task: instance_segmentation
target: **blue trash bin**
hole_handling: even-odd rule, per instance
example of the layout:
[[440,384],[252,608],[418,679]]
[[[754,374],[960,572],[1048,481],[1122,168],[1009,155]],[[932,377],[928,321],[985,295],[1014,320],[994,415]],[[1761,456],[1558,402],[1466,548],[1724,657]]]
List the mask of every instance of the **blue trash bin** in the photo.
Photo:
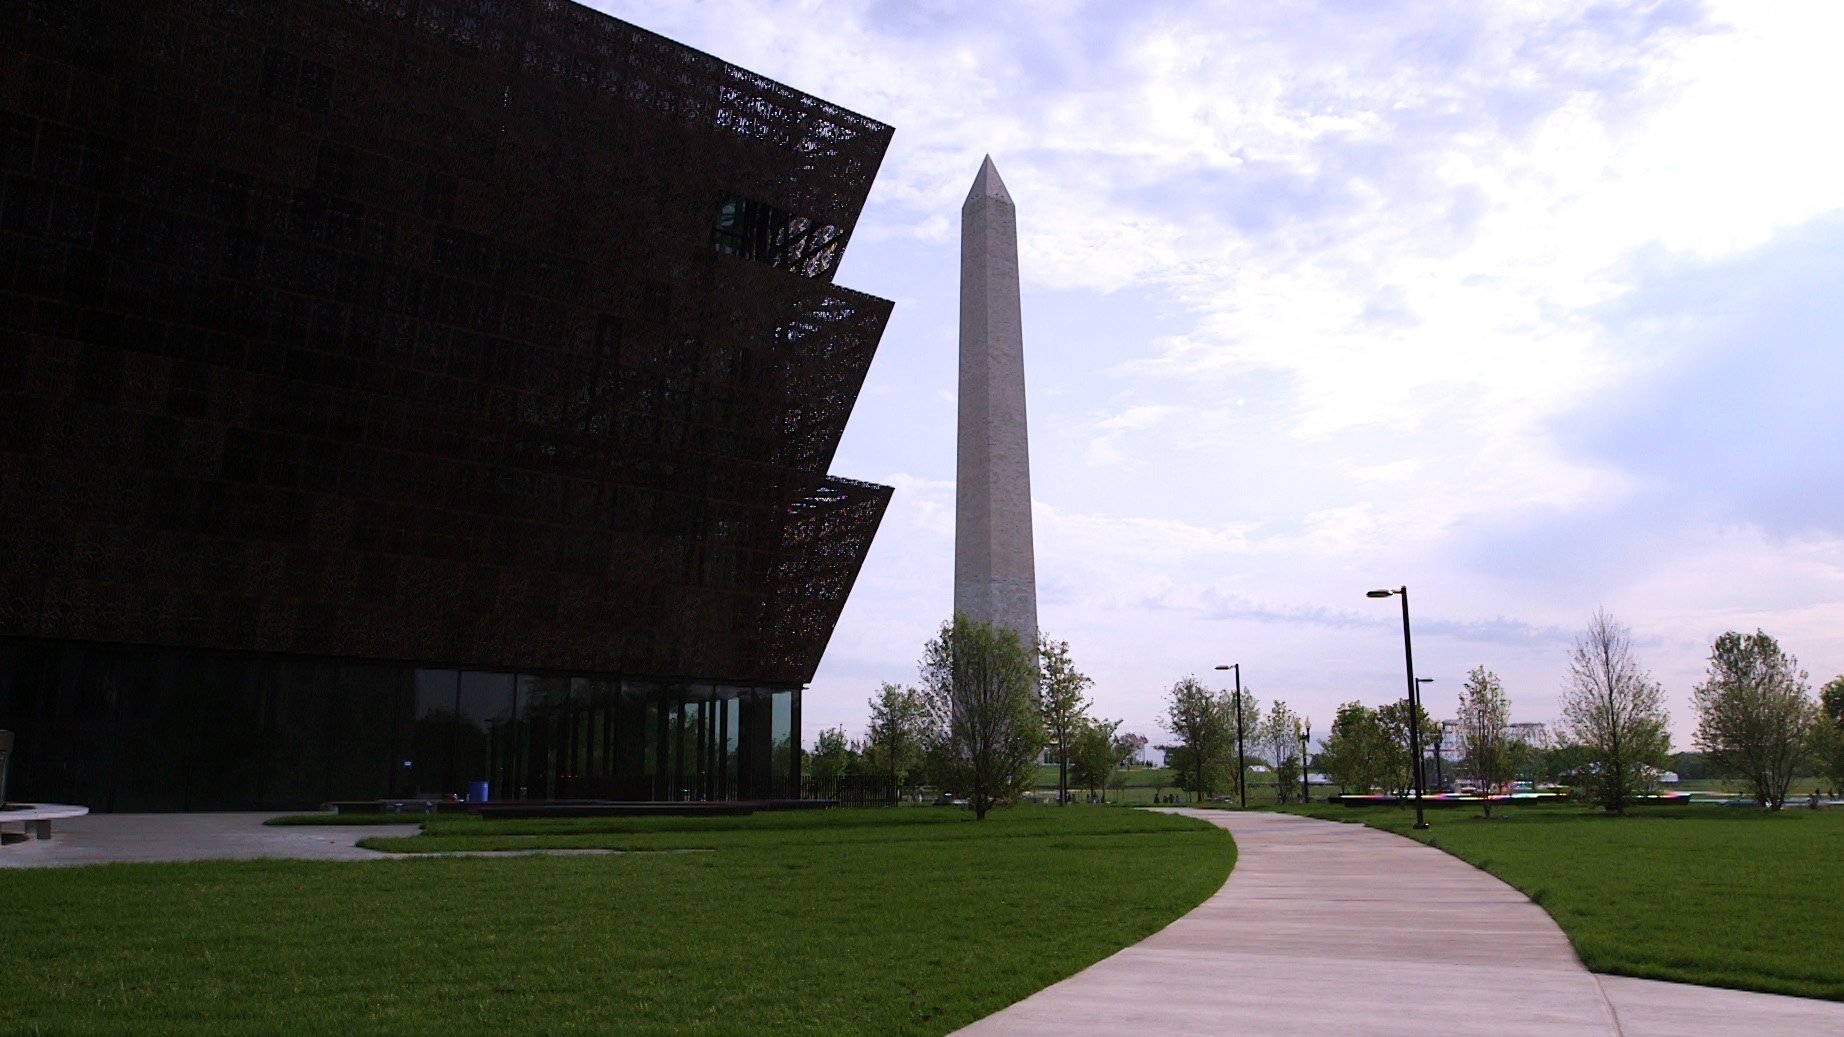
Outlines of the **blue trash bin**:
[[468,783],[467,802],[474,803],[484,803],[489,801],[489,791],[490,783],[486,781],[477,781]]

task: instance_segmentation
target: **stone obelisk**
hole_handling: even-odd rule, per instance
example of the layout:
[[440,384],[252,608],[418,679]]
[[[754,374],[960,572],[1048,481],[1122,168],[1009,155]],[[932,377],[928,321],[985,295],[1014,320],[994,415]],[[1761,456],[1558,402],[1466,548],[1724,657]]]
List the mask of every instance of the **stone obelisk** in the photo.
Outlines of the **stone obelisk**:
[[985,158],[962,210],[955,572],[955,611],[1018,632],[1028,647],[1034,647],[1038,631],[1015,206],[989,156]]

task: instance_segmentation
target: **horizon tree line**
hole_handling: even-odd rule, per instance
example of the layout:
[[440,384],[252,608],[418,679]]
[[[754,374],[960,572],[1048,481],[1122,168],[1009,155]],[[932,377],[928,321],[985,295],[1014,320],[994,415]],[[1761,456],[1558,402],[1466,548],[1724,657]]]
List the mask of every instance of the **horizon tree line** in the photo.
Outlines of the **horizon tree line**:
[[[1521,774],[1538,772],[1573,783],[1586,799],[1615,814],[1655,788],[1670,759],[1669,718],[1662,687],[1638,661],[1629,628],[1599,609],[1573,645],[1559,720],[1544,744],[1532,744],[1513,733],[1510,698],[1500,676],[1481,664],[1469,673],[1459,699],[1459,773],[1485,792],[1504,790]],[[1743,781],[1757,804],[1769,810],[1782,809],[1800,767],[1810,764],[1835,788],[1844,788],[1844,675],[1834,679],[1814,699],[1808,676],[1771,636],[1757,630],[1755,634],[1724,633],[1713,643],[1705,678],[1692,690],[1698,725],[1693,743],[1715,774]],[[1315,765],[1344,791],[1406,793],[1421,762],[1410,759],[1410,724],[1420,723],[1423,743],[1441,744],[1441,731],[1424,710],[1412,719],[1405,699],[1373,707],[1355,701],[1342,704],[1315,760],[1303,760],[1288,740],[1298,721],[1281,701],[1263,718],[1250,690],[1244,687],[1244,731],[1276,775],[1276,800],[1288,803],[1302,766]],[[1177,744],[1165,747],[1179,785],[1205,798],[1224,788],[1239,792],[1248,775],[1235,774],[1233,710],[1226,693],[1214,692],[1187,676],[1169,691],[1166,724]]]

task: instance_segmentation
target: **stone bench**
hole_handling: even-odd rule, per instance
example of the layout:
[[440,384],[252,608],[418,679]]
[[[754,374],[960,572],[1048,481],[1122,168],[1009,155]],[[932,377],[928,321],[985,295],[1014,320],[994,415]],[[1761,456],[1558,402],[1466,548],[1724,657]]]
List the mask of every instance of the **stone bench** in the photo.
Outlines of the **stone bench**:
[[21,841],[34,836],[43,841],[52,837],[52,825],[54,821],[88,815],[88,807],[71,805],[12,803],[0,809],[0,836],[7,835],[5,827],[17,824],[22,826],[22,832],[11,839],[3,841]]

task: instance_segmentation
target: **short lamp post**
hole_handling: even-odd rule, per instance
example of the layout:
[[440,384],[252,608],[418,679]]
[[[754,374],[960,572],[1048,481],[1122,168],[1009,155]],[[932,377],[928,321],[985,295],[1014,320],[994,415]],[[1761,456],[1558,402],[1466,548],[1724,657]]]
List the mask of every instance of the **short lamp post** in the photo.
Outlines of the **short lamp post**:
[[1310,718],[1306,718],[1303,727],[1299,732],[1302,788],[1302,804],[1310,803],[1309,782],[1309,749],[1311,730]]
[[1239,663],[1235,664],[1218,665],[1214,668],[1219,671],[1233,670],[1235,674],[1234,706],[1236,713],[1237,753],[1238,766],[1237,783],[1240,808],[1246,808],[1246,766],[1244,760],[1244,740]]
[[1367,598],[1383,599],[1396,595],[1401,597],[1407,687],[1408,691],[1410,751],[1409,755],[1412,762],[1412,782],[1416,813],[1415,829],[1428,829],[1423,810],[1423,793],[1422,762],[1420,739],[1420,711],[1418,685],[1414,673],[1407,587],[1404,585],[1396,589],[1380,589],[1367,592]]

